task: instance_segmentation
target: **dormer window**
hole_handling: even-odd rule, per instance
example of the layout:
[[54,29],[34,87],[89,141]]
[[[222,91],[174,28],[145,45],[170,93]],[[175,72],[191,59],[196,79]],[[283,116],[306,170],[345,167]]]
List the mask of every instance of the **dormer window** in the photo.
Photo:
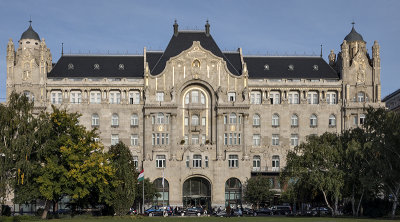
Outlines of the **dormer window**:
[[313,69],[314,71],[318,71],[318,65],[313,65]]
[[290,64],[288,67],[288,70],[293,71],[294,69],[294,65]]
[[94,63],[94,70],[99,70],[100,69],[100,65],[96,63],[95,65]]
[[71,63],[69,63],[68,66],[68,70],[73,70],[74,69],[74,65]]
[[192,68],[193,67],[199,68],[200,66],[200,61],[197,59],[195,59],[192,64]]
[[268,64],[265,64],[264,66],[264,70],[269,70],[270,68]]
[[119,70],[124,70],[124,64],[119,64]]

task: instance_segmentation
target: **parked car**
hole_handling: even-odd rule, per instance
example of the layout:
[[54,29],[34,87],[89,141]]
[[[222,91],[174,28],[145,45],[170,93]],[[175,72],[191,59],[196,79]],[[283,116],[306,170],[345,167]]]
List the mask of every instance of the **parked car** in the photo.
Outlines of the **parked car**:
[[169,206],[163,206],[165,207],[159,206],[152,206],[152,207],[145,210],[145,215],[147,215],[151,217],[154,216],[163,216],[165,212],[165,214],[172,215],[172,208]]
[[322,216],[329,215],[331,213],[329,209],[325,207],[316,207],[314,208],[313,208],[309,211],[307,211],[307,215],[314,216],[318,216],[316,215]]
[[253,215],[254,210],[250,208],[243,208],[243,213],[242,211],[243,215]]
[[253,212],[253,216],[269,215],[273,215],[273,213],[271,209],[267,208],[259,208],[258,210],[254,210]]
[[180,212],[181,216],[188,216],[192,215],[201,216],[204,212],[204,210],[202,208],[198,207],[193,207],[185,209]]
[[290,206],[284,205],[280,205],[278,206],[272,206],[271,209],[274,215],[288,215],[292,214],[292,210]]
[[225,210],[221,210],[221,211],[215,213],[215,216],[220,217],[226,217],[227,215],[227,214]]

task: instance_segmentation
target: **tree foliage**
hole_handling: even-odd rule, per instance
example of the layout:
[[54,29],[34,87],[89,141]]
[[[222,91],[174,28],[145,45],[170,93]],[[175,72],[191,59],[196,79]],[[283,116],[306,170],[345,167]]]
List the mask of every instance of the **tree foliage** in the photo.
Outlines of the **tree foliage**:
[[341,161],[341,154],[340,156],[341,144],[338,135],[330,133],[325,133],[320,136],[311,136],[307,138],[307,143],[303,143],[296,147],[293,151],[289,151],[287,158],[287,165],[283,173],[285,177],[290,178],[296,181],[296,183],[306,184],[314,190],[322,193],[326,204],[331,210],[333,215],[337,214],[338,201],[341,195],[341,190],[344,185],[344,172],[338,168]]
[[115,185],[111,187],[111,198],[110,202],[116,214],[121,216],[126,214],[132,206],[135,199],[137,179],[137,175],[136,168],[134,164],[132,155],[128,147],[121,142],[110,147],[109,153],[112,166],[116,169],[115,176],[113,181]]
[[271,191],[272,186],[271,185],[270,178],[269,178],[265,176],[255,176],[247,180],[244,189],[244,199],[248,202],[258,207],[263,203],[269,202],[272,198],[275,192]]

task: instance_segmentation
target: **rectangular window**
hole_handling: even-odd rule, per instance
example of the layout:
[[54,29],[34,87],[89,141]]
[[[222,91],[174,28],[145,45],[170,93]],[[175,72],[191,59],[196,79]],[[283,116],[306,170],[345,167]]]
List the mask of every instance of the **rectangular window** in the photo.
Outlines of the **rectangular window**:
[[271,91],[270,94],[270,100],[271,104],[280,104],[280,92],[276,91]]
[[109,96],[109,103],[112,104],[120,104],[121,100],[121,93],[118,91],[110,91]]
[[165,155],[156,155],[156,168],[165,168],[166,166],[166,159]]
[[131,146],[138,146],[138,134],[132,134],[131,137]]
[[187,126],[188,126],[189,119],[187,118],[189,117],[185,117],[184,120],[184,125]]
[[335,92],[327,92],[326,95],[326,100],[327,104],[337,104],[337,102],[336,97],[337,97]]
[[250,100],[251,104],[261,104],[261,92],[256,91],[252,91],[254,92],[251,92],[250,96]]
[[205,144],[206,142],[206,134],[202,134],[202,144]]
[[186,133],[184,137],[185,143],[185,145],[188,145],[189,141],[188,135]]
[[139,167],[138,162],[138,156],[133,156],[133,164],[136,169],[138,169],[138,165]]
[[139,104],[140,102],[140,92],[129,92],[129,103],[132,104]]
[[90,103],[93,104],[100,104],[101,102],[101,92],[99,91],[91,91],[90,94]]
[[228,164],[229,168],[237,168],[239,163],[238,160],[238,155],[229,155],[228,160]]
[[236,94],[235,92],[228,92],[228,101],[233,102],[235,102],[235,98]]
[[260,146],[260,134],[254,134],[253,137],[253,146]]
[[297,92],[289,92],[289,104],[299,104],[299,93]]
[[276,146],[279,145],[279,134],[273,134],[272,137],[272,145]]
[[188,155],[186,158],[186,167],[189,168],[190,166],[190,158]]
[[202,166],[202,156],[200,155],[193,155],[193,168],[201,168]]
[[226,133],[224,133],[224,145],[228,145],[228,134]]
[[201,121],[202,125],[202,126],[206,126],[206,117],[202,117],[202,121],[201,119],[202,123]]
[[114,145],[118,144],[119,140],[119,135],[117,134],[112,134],[111,137],[111,145]]
[[79,104],[81,103],[82,95],[80,91],[71,91],[70,94],[70,103],[75,104]]
[[308,92],[307,94],[307,98],[308,104],[318,104],[319,102],[318,93],[316,92]]
[[291,134],[291,146],[298,146],[299,139],[298,138],[298,134]]
[[192,143],[190,144],[195,145],[199,144],[199,135],[192,135]]
[[198,103],[199,99],[199,92],[197,90],[193,90],[191,93],[192,98],[190,99],[192,99],[192,103]]
[[51,95],[51,103],[54,104],[61,104],[62,102],[62,92],[60,91],[56,91],[58,92],[52,92]]
[[208,168],[209,166],[209,161],[208,156],[205,156],[205,167]]
[[157,92],[156,95],[156,101],[160,102],[164,101],[164,93],[162,92]]

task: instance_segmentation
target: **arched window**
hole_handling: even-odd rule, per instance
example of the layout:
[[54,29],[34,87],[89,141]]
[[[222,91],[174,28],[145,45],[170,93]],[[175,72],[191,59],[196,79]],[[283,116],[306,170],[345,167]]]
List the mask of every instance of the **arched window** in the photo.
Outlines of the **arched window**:
[[154,205],[159,206],[165,205],[163,206],[169,205],[169,181],[164,178],[157,178],[153,183],[156,190],[159,195],[157,195],[159,196],[154,198]]
[[242,191],[242,185],[239,179],[235,178],[230,178],[226,181],[225,188],[225,201],[226,199],[225,205],[234,205],[236,206],[241,205]]
[[157,116],[157,124],[163,124],[164,122],[164,114],[162,113],[158,113]]
[[365,102],[365,93],[363,92],[358,92],[357,95],[357,102]]
[[329,120],[329,126],[332,126],[330,127],[335,126],[336,126],[336,119],[335,115],[331,114],[333,115],[330,115]]
[[119,124],[119,119],[118,114],[114,113],[113,115],[112,113],[112,120],[111,125],[114,126],[118,126]]
[[232,124],[236,124],[237,117],[235,113],[231,113],[229,116],[229,123]]
[[131,126],[137,126],[138,124],[139,119],[137,114],[132,114],[131,117]]
[[317,116],[314,114],[313,113],[310,117],[310,127],[316,127],[317,125]]
[[261,164],[261,159],[259,155],[255,155],[254,157],[253,155],[253,171],[260,171],[260,166],[261,166],[260,162]]
[[293,127],[297,127],[298,125],[298,116],[295,114],[294,113],[291,117],[291,126]]
[[199,116],[197,115],[192,115],[191,125],[194,126],[198,126],[199,124]]
[[99,126],[99,116],[96,112],[95,114],[92,114],[92,126]]
[[256,113],[253,117],[253,126],[260,126],[260,116],[257,114]]
[[279,171],[280,163],[280,159],[278,155],[274,155],[273,157],[272,155],[272,171]]
[[272,117],[272,126],[274,127],[278,127],[279,125],[279,115],[277,114],[273,114]]

